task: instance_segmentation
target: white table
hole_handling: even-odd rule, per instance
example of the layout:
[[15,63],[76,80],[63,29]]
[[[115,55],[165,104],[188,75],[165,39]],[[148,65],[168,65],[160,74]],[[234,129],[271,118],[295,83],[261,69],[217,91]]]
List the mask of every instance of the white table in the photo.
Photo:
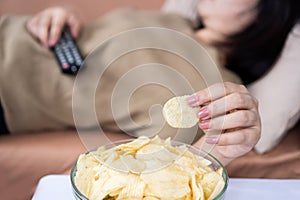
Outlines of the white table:
[[[287,180],[265,179],[240,179],[232,178],[229,180],[229,184],[225,199],[226,200],[272,200],[276,199],[280,200],[285,199],[289,200],[290,199],[300,200],[300,180]],[[33,197],[33,200],[74,200],[69,175],[49,175],[44,177],[40,180],[36,191]]]

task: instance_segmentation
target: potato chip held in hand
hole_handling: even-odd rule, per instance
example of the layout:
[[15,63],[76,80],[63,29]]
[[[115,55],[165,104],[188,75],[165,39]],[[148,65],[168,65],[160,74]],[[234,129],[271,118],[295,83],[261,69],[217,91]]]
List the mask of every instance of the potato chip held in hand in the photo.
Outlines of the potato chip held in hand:
[[200,109],[197,107],[193,107],[189,106],[186,102],[186,99],[190,96],[186,95],[185,96],[181,96],[172,98],[166,102],[163,108],[163,113],[164,117],[169,125],[174,128],[190,128],[194,126],[198,123],[199,119],[197,117],[197,113]]

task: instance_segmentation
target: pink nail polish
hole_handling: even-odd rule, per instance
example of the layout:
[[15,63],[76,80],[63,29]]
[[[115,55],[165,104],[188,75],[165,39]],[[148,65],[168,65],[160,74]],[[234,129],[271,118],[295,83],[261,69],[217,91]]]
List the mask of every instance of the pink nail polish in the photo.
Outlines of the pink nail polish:
[[200,128],[205,129],[209,129],[210,127],[210,120],[206,120],[208,121],[201,121],[199,124]]
[[218,142],[218,138],[213,136],[209,136],[207,137],[206,137],[205,141],[207,142],[205,143],[212,144],[217,144]]
[[76,38],[77,38],[79,34],[77,33],[79,32],[74,32],[74,33],[73,37]]
[[198,95],[194,94],[190,96],[186,99],[186,101],[188,104],[193,106],[193,105],[199,101],[199,99]]
[[51,46],[55,45],[55,40],[51,38],[49,41],[49,46]]
[[202,107],[204,108],[201,108],[197,115],[197,116],[199,119],[209,116],[209,112],[207,107]]

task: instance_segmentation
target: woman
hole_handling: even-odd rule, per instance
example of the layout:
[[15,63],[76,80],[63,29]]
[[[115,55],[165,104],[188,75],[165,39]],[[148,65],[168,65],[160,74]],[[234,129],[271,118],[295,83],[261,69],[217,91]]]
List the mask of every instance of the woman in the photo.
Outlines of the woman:
[[[249,152],[257,142],[260,136],[261,129],[257,101],[251,96],[246,87],[232,83],[227,83],[223,84],[217,84],[208,89],[197,92],[187,102],[192,106],[206,105],[200,110],[198,115],[200,119],[199,125],[203,130],[212,129],[219,129],[225,132],[220,138],[206,137],[206,142],[212,144],[218,144],[214,152],[223,163],[227,164],[237,157]],[[221,46],[223,60],[228,61],[230,53],[235,52],[226,46],[233,45],[232,43],[236,39],[228,40],[228,35],[236,34],[249,26],[257,18],[258,8],[257,10],[258,1],[253,1],[231,0],[230,3],[219,2],[218,8],[224,8],[224,10],[220,9],[218,13],[222,14],[214,23],[213,18],[209,19],[210,14],[214,13],[213,1],[209,2],[203,1],[199,5],[199,10],[203,13],[202,17],[205,28],[196,33],[197,38],[203,43],[207,45],[216,45]],[[68,24],[71,28],[73,36],[76,37],[79,32],[80,22],[76,16],[70,11],[60,8],[50,8],[38,14],[27,22],[27,28],[34,36],[40,39],[43,45],[48,47],[54,45],[57,41],[61,30],[64,24]],[[216,28],[212,25],[220,25],[219,21],[225,18],[226,14],[229,17],[228,26]],[[225,86],[226,93],[215,93],[216,95],[212,97],[208,95],[208,91],[216,89],[217,91]],[[225,99],[228,103],[224,112],[218,112],[219,102]],[[224,127],[218,127],[218,122],[222,117],[226,117]],[[226,9],[226,3],[229,7],[234,5],[234,11],[229,9],[230,13]],[[243,20],[235,21],[236,17],[240,17],[243,12]],[[205,5],[207,13],[201,10]],[[217,108],[212,114],[211,110],[212,107]],[[203,141],[200,141],[194,145],[198,145]],[[264,5],[265,0],[260,2]]]
[[[237,0],[223,1],[216,1],[202,0],[196,7],[197,1],[183,2],[176,0],[169,0],[163,7],[164,12],[176,12],[194,20],[197,19],[197,13],[199,14],[204,27],[196,31],[195,36],[203,45],[217,47],[222,61],[225,66],[238,74],[252,95],[259,100],[262,123],[262,136],[256,147],[256,152],[263,153],[269,151],[278,143],[286,131],[296,123],[300,112],[298,97],[299,81],[295,67],[297,60],[292,64],[287,63],[287,59],[279,58],[290,33],[291,37],[296,37],[292,33],[299,30],[297,23],[299,19],[299,1],[294,0],[282,1]],[[257,116],[256,102],[244,87],[239,87],[234,84],[228,83],[224,88],[229,88],[228,94],[212,99],[207,98],[198,102],[199,96],[206,96],[207,90],[201,91],[189,100],[190,104],[196,106],[212,101],[210,105],[202,108],[199,114],[199,118],[203,117],[208,118],[207,113],[210,113],[211,121],[205,120],[200,120],[200,128],[206,128],[209,122],[213,124],[219,119],[215,117],[226,113],[218,113],[218,110],[214,109],[215,114],[211,113],[213,107],[217,107],[217,100],[224,98],[235,105],[229,105],[226,111],[238,110],[227,115],[233,122],[242,115],[251,123],[246,127],[243,119],[240,123],[232,124],[228,127],[222,127],[222,129],[230,129],[235,131],[224,134],[219,138],[207,138],[207,142],[222,144],[224,140],[235,143],[247,138],[257,136],[252,140],[251,146],[255,144],[260,131],[259,120]],[[71,27],[75,38],[79,33],[79,21],[71,14],[58,9],[50,9],[43,12],[28,22],[28,27],[34,35],[40,39],[45,46],[52,45],[57,41],[59,33],[64,23],[68,23]],[[285,79],[276,80],[275,77],[288,71],[290,72]],[[48,16],[55,13],[56,17],[51,20]],[[245,148],[246,150],[239,153],[241,155],[247,152],[251,148]],[[234,128],[242,128],[243,131],[236,131]],[[46,30],[50,27],[49,38]],[[242,103],[238,104],[236,99],[240,99]],[[298,37],[289,39],[296,41]],[[288,84],[292,79],[294,84]],[[250,134],[241,134],[246,132]]]
[[[211,123],[215,123],[218,124],[218,121],[223,120],[226,113],[232,110],[239,110],[226,116],[228,124],[223,127],[209,127],[210,120],[200,120],[199,125],[201,129],[216,128],[222,130],[229,129],[233,130],[237,128],[241,130],[229,132],[229,130],[219,138],[206,137],[206,142],[212,144],[218,144],[222,150],[222,154],[219,151],[213,152],[225,165],[235,158],[244,154],[251,150],[258,140],[260,135],[260,122],[257,105],[257,101],[252,97],[244,86],[233,84],[235,83],[225,83],[225,85],[221,84],[218,84],[196,94],[188,101],[193,106],[200,106],[211,101],[210,106],[203,107],[198,114],[199,118],[209,118],[207,108],[216,104],[224,98],[227,99],[230,105],[226,108],[225,113],[215,109],[216,113],[210,113]],[[80,21],[70,12],[61,8],[49,8],[34,17],[28,21],[27,26],[28,30],[36,37],[40,40],[45,47],[53,46],[57,41],[63,26],[68,24],[74,37],[77,37],[79,33]],[[221,88],[225,86],[226,94],[216,94],[217,96],[211,98],[208,94],[208,91]],[[238,8],[243,10],[254,5],[249,3],[246,5],[241,4]],[[199,96],[205,96],[206,99],[202,98],[200,103],[198,96]],[[203,141],[199,141],[197,145],[201,145]],[[236,98],[240,99],[240,102],[237,102]],[[236,27],[237,30],[242,27]],[[228,13],[225,9],[223,12]],[[244,22],[245,23],[251,20],[250,18],[249,20]]]
[[[286,1],[233,1],[200,1],[197,9],[186,6],[178,1],[169,0],[163,9],[167,12],[176,12],[194,20],[197,18],[198,11],[205,27],[196,32],[196,38],[203,43],[217,47],[224,63],[228,68],[236,72],[240,76],[247,87],[251,95],[258,99],[262,126],[261,137],[252,152],[234,161],[228,168],[230,175],[248,177],[285,178],[299,178],[299,167],[299,126],[289,131],[299,120],[300,112],[300,103],[299,98],[300,86],[299,67],[300,61],[299,57],[300,41],[300,26],[299,22],[300,8],[299,1],[290,0]],[[243,29],[236,28],[244,25]],[[197,2],[192,0],[191,4]],[[181,5],[179,10],[177,4]],[[284,137],[288,130],[288,135]]]
[[[12,133],[20,131],[25,134],[12,134],[5,136],[0,136],[0,148],[2,153],[0,157],[1,165],[0,176],[4,178],[0,182],[0,190],[6,199],[22,199],[21,195],[30,195],[40,177],[49,174],[66,173],[78,156],[78,154],[86,151],[85,147],[81,142],[76,130],[63,131],[65,127],[74,127],[71,109],[73,78],[69,76],[64,76],[56,67],[57,63],[52,53],[46,48],[55,44],[64,24],[68,24],[74,37],[78,35],[80,24],[78,18],[70,11],[60,8],[49,8],[29,19],[26,24],[28,29],[32,35],[40,39],[45,48],[38,44],[24,28],[25,17],[18,20],[10,19],[0,22],[1,30],[6,30],[5,43],[1,47],[1,56],[7,56],[1,60],[0,66],[4,69],[0,75],[1,87],[1,98],[8,127]],[[250,150],[258,140],[260,133],[260,124],[256,101],[248,93],[245,87],[231,83],[225,85],[235,94],[240,93],[248,97],[250,106],[241,113],[249,113],[253,119],[244,122],[249,126],[241,136],[248,139],[240,140],[240,133],[237,138],[230,138],[230,142],[221,138],[217,149],[229,147],[225,155],[214,153],[225,164]],[[112,13],[113,17],[105,17],[101,19],[101,25],[97,26],[102,30],[114,29],[119,30],[126,22],[130,28],[137,26],[131,26],[131,19],[134,24],[137,16],[141,17],[136,22],[143,21],[145,26],[149,24],[148,22],[158,17],[166,24],[182,25],[191,32],[190,23],[181,17],[168,15],[146,14],[142,17],[126,11],[127,16]],[[88,27],[84,27],[77,41],[83,51],[86,52],[86,43],[90,43],[90,38],[87,38]],[[57,132],[52,131],[28,134],[23,130],[29,130],[28,127],[37,131],[59,127]],[[151,98],[142,98],[142,103],[157,97],[164,96],[156,89],[151,93]],[[96,107],[109,112],[110,105],[108,100]],[[9,77],[13,78],[16,87],[9,87]],[[180,69],[187,70],[181,60],[178,65]],[[96,29],[97,35],[93,30],[89,36],[94,35],[95,39],[100,37]],[[214,138],[207,138],[207,143],[215,143]],[[114,134],[114,138],[127,136],[124,134]],[[13,190],[19,190],[18,194],[10,197]],[[132,66],[138,66],[129,59],[125,59]],[[228,125],[242,128],[240,124],[228,124]],[[89,139],[98,145],[99,140]],[[105,79],[114,79],[115,76],[109,76]],[[107,18],[116,20],[107,22]],[[22,166],[17,162],[22,159]],[[18,125],[26,128],[20,130]],[[148,57],[139,56],[144,60]],[[132,118],[140,116],[133,114]],[[230,137],[230,133],[223,136]],[[103,93],[99,93],[103,96],[108,96]],[[109,32],[108,36],[115,34]],[[3,65],[3,60],[8,61]],[[215,85],[218,89],[221,85]],[[27,54],[29,48],[31,53]],[[114,18],[115,14],[119,18]],[[161,24],[161,20],[156,22]],[[111,82],[107,82],[110,87]],[[12,186],[7,189],[7,185]],[[143,115],[147,112],[142,111]],[[18,68],[14,66],[23,66]]]

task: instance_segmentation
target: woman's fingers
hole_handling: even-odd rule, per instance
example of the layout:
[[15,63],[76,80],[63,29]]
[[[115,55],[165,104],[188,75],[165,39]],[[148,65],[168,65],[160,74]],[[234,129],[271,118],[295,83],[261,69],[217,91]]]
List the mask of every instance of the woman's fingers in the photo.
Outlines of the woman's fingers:
[[255,145],[258,140],[260,136],[260,129],[256,127],[250,127],[252,128],[233,130],[234,131],[224,133],[220,135],[207,135],[205,139],[207,143],[212,144],[218,144],[218,146],[240,145],[242,144],[247,146],[251,146]]
[[79,20],[73,15],[70,15],[68,18],[67,23],[69,26],[70,27],[72,36],[76,38],[77,37],[78,37],[81,26],[81,24]]
[[60,11],[55,15],[54,14],[53,18],[50,31],[49,45],[52,46],[57,42],[63,29],[65,25],[68,25],[70,28],[72,36],[76,38],[79,34],[81,24],[79,20],[72,14]]
[[38,20],[37,31],[37,36],[38,38],[42,43],[46,48],[48,45],[48,38],[49,30],[51,22],[51,16],[45,15],[43,16]]
[[26,24],[26,26],[30,33],[35,37],[40,40],[42,44],[46,47],[48,47],[48,42],[49,30],[51,23],[51,17],[50,13],[46,12],[47,11],[42,11],[42,12],[29,19]]
[[67,19],[67,15],[66,17],[65,13],[57,12],[55,13],[54,13],[52,18],[51,25],[49,32],[50,32],[49,36],[48,45],[51,46],[55,45],[57,42],[59,38],[65,24]]
[[191,96],[187,101],[190,106],[202,106],[198,114],[199,122],[199,127],[205,131],[205,142],[211,144],[216,144],[215,152],[223,158],[228,160],[229,157],[231,160],[248,152],[249,152],[258,141],[260,137],[261,123],[258,108],[258,101],[253,97],[249,93],[245,86],[239,85],[229,82],[223,83],[215,84],[206,89],[200,91]]
[[29,19],[26,24],[26,27],[29,32],[36,37],[38,36],[38,27],[37,23],[38,19],[35,17],[33,17]]
[[258,124],[259,119],[258,114],[256,111],[248,110],[237,110],[237,111],[230,113],[229,114],[205,120],[199,122],[199,127],[204,130],[209,130],[207,129],[216,130],[223,130],[239,128],[246,128],[254,126]]
[[257,103],[253,97],[246,93],[240,93],[236,92],[228,95],[223,98],[218,99],[213,102],[210,103],[200,109],[197,115],[197,117],[201,120],[203,120],[216,117],[221,115],[225,115],[225,114],[235,110],[246,110],[257,109]]
[[200,106],[202,105],[221,98],[229,94],[236,92],[244,93],[248,93],[247,88],[246,90],[245,86],[236,84],[230,82],[226,82],[224,83],[218,83],[211,86],[192,95],[187,99],[187,103],[192,106]]
[[79,19],[70,11],[66,9],[58,7],[53,7],[45,10],[33,17],[27,22],[26,26],[32,35],[39,39],[43,45],[48,47],[56,44],[58,40],[65,25],[69,25],[73,36],[76,37],[78,36],[81,24]]

